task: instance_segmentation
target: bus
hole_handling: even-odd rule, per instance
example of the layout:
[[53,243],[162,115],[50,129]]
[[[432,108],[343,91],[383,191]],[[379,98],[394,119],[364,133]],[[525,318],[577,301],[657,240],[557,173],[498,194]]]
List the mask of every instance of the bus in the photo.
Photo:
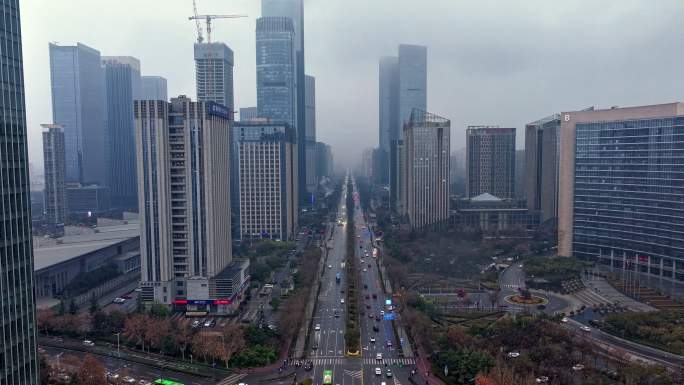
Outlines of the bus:
[[160,378],[160,379],[155,380],[154,384],[157,385],[184,385],[184,384],[170,380]]
[[332,385],[332,371],[330,370],[325,370],[323,373],[323,385]]

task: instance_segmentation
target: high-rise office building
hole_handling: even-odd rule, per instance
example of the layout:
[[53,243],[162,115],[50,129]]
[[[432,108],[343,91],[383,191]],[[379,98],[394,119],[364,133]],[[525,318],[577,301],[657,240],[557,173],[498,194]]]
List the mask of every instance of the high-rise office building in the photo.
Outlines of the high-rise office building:
[[141,76],[141,90],[138,99],[143,100],[161,100],[168,101],[167,88],[167,81],[164,77],[158,76]]
[[239,109],[239,115],[240,121],[249,121],[255,119],[259,118],[258,117],[257,107],[245,107]]
[[405,124],[409,122],[413,109],[417,109],[425,111],[427,108],[427,47],[423,46],[402,44],[398,48],[398,64],[399,80],[398,93],[399,108],[398,127],[395,128],[399,132],[398,138],[403,140],[403,129]]
[[333,173],[333,155],[331,149],[329,145],[323,142],[316,142],[316,147],[317,159],[316,163],[317,171],[317,178],[330,177]]
[[214,42],[210,43],[194,43],[194,53],[196,72],[196,82],[197,98],[198,102],[214,102],[226,106],[229,111],[230,120],[233,120],[234,102],[233,77],[234,57],[233,51],[226,44],[219,42]]
[[292,20],[294,35],[295,77],[296,119],[296,135],[298,154],[298,175],[302,176],[299,180],[300,202],[306,202],[308,195],[306,192],[306,185],[307,165],[304,161],[306,158],[306,144],[301,139],[306,137],[306,99],[305,60],[304,27],[304,11],[303,0],[262,0],[262,17],[285,17]]
[[233,127],[233,138],[237,152],[237,170],[239,210],[239,232],[241,240],[265,238],[281,240],[287,240],[293,237],[297,227],[298,203],[296,180],[292,177],[296,174],[294,159],[296,150],[294,141],[295,131],[286,124],[253,121],[251,122],[236,122]]
[[526,198],[525,191],[525,176],[526,172],[525,168],[525,164],[526,158],[525,149],[520,150],[516,150],[515,155],[515,169],[514,173],[515,177],[514,182],[514,198],[517,200],[523,200]]
[[0,101],[3,119],[0,125],[0,142],[2,146],[0,152],[0,201],[3,207],[0,211],[2,248],[0,254],[0,344],[0,383],[4,385],[39,385],[36,345],[36,328],[30,202],[30,192],[23,76],[23,66],[20,23],[19,0],[0,0],[0,4],[3,17],[3,27],[0,31],[0,50],[3,64],[0,68],[3,97]]
[[466,131],[467,171],[468,175],[467,179],[466,194],[469,199],[484,193],[488,193],[501,199],[513,199],[515,195],[515,128],[501,128],[497,126],[469,126]]
[[80,43],[74,46],[61,46],[49,43],[53,122],[64,127],[66,151],[66,182],[107,184],[108,166],[108,144],[105,99],[105,79],[101,62],[100,52]]
[[66,171],[65,160],[65,141],[63,127],[59,125],[49,124],[41,124],[44,129],[42,134],[43,144],[45,186],[44,191],[44,195],[46,219],[52,233],[56,235],[63,235],[66,215],[65,176]]
[[108,180],[106,184],[110,189],[112,207],[119,209],[137,210],[137,188],[133,107],[133,101],[139,99],[141,90],[140,63],[137,58],[126,56],[102,56],[105,75],[108,145]]
[[295,54],[294,47],[295,37],[292,20],[285,17],[264,17],[257,19],[256,34],[257,92],[257,107],[259,117],[269,119],[273,121],[286,123],[292,127],[296,127],[297,122],[296,99],[296,87]]
[[316,158],[316,116],[315,93],[315,77],[306,75],[305,109],[306,118],[305,128],[306,126],[305,145],[305,162],[307,166],[305,170],[306,174],[306,189],[309,194],[315,193],[317,187],[318,179],[316,175],[316,169],[314,165]]
[[405,161],[401,170],[404,175],[402,179],[406,181],[406,194],[402,197],[404,201],[403,205],[412,228],[419,229],[434,225],[445,225],[448,219],[449,211],[449,196],[450,184],[449,179],[450,157],[450,120],[414,108],[409,121],[404,127],[404,144],[402,157]]
[[403,178],[402,171],[405,165],[404,140],[402,139],[392,141],[390,155],[390,205],[395,212],[401,217],[405,215],[405,205],[404,207],[406,192],[406,180]]
[[634,271],[657,276],[657,282],[684,282],[684,202],[684,156],[684,102],[656,105],[569,112],[561,112],[560,143],[558,253],[562,256],[576,256],[599,262],[620,270]]
[[[542,222],[557,217],[557,202],[558,194],[559,144],[560,114],[554,114],[526,125],[525,132],[525,192],[528,210],[540,212]],[[522,176],[516,175],[517,180]]]
[[379,63],[379,148],[388,153],[390,150],[390,141],[398,139],[399,119],[399,61],[398,57],[381,57]]
[[142,299],[145,303],[153,302],[188,305],[188,310],[221,311],[223,295],[213,281],[232,261],[231,244],[229,162],[229,123],[230,111],[223,105],[212,102],[193,102],[185,96],[180,96],[169,101],[135,101],[134,107],[136,130],[139,202],[141,223]]

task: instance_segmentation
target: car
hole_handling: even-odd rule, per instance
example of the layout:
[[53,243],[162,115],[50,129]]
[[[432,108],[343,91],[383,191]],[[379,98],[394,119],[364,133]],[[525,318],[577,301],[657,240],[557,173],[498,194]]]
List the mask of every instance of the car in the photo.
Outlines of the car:
[[377,294],[373,293],[372,296],[373,299],[377,299]]
[[211,327],[212,325],[212,321],[210,320],[208,320],[204,322],[203,326],[206,327]]
[[375,370],[375,375],[382,375],[382,371],[380,367],[376,367]]
[[520,353],[518,352],[510,352],[506,355],[510,358],[516,358],[520,356]]
[[110,382],[117,383],[120,376],[119,374],[115,373],[108,373],[107,376]]
[[127,293],[129,294],[125,294],[120,297],[123,299],[132,299],[132,297],[131,293]]
[[357,235],[357,238],[360,238],[360,235]]
[[364,284],[364,289],[368,289],[368,285],[366,284]]
[[330,265],[329,263],[328,268],[331,269],[332,267],[331,263]]
[[364,259],[360,259],[362,260],[360,261],[362,264],[366,262],[365,261]]
[[520,268],[523,268],[523,264],[521,264],[517,266]]
[[370,295],[366,294],[365,297],[365,299],[370,299]]
[[376,315],[375,318],[376,321],[380,321],[381,317],[378,315]]
[[582,329],[580,330],[587,332],[591,332],[591,328],[587,326],[583,326],[579,328]]
[[392,376],[392,372],[388,369],[386,372],[386,376],[387,378],[391,378]]
[[365,268],[364,267],[363,272],[367,272],[367,269]]
[[192,327],[192,328],[196,328],[200,326],[200,321],[196,320],[194,322],[193,320]]
[[136,382],[134,378],[127,376],[126,376],[122,379],[124,383],[133,384]]
[[570,320],[566,317],[563,317],[561,320],[562,323],[566,323]]
[[375,316],[371,313],[368,314],[369,318],[371,318],[371,319]]
[[341,298],[340,301],[341,304],[344,304],[345,302],[344,298]]
[[370,268],[371,268],[371,264],[368,264],[367,267]]
[[95,346],[94,342],[93,342],[89,340],[84,340],[83,343],[83,345],[88,346]]
[[371,308],[370,304],[366,304],[366,309],[370,309]]
[[548,383],[549,381],[549,377],[547,376],[541,376],[537,378],[536,378],[535,382],[538,383]]
[[125,299],[123,298],[118,297],[116,298],[112,301],[112,302],[116,304],[121,304],[125,302]]
[[375,337],[371,337],[370,339],[370,343],[375,343],[376,341]]
[[304,369],[307,371],[311,371],[313,368],[313,362],[311,361],[306,361],[304,365]]
[[392,344],[391,340],[387,340],[386,342],[386,346],[389,347],[393,346],[392,345]]
[[372,328],[374,332],[379,332],[379,329],[377,325],[373,325],[373,328]]
[[584,365],[582,364],[575,364],[572,368],[572,370],[576,371],[580,371],[584,369]]
[[380,315],[384,315],[385,313],[382,309],[380,312]]
[[383,356],[382,353],[376,353],[376,360],[383,360]]
[[322,328],[320,328],[320,324],[316,324],[314,328],[314,330],[318,331]]

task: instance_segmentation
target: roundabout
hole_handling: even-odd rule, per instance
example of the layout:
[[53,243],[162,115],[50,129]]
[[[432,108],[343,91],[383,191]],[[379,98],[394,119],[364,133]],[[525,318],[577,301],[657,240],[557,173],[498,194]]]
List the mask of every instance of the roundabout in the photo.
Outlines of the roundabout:
[[505,297],[505,301],[511,304],[520,305],[544,305],[548,304],[548,299],[540,297],[532,294],[527,296],[520,294],[516,294],[514,295],[510,295]]

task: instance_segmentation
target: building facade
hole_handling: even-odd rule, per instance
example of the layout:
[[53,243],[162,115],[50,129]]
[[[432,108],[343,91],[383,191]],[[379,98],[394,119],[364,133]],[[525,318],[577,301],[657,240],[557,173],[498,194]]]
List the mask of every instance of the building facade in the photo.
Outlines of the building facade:
[[558,251],[561,256],[575,256],[596,261],[620,270],[645,273],[666,281],[684,282],[684,220],[684,165],[684,103],[671,103],[658,105],[570,112],[561,112],[559,223],[558,235],[559,241]]
[[542,222],[557,217],[558,209],[558,194],[559,146],[560,114],[555,114],[525,125],[525,194],[527,202],[527,208],[531,211],[540,212]]
[[10,385],[39,385],[37,350],[32,243],[30,204],[30,189],[24,92],[23,65],[20,22],[20,6],[18,0],[0,0],[3,17],[3,26],[0,30],[1,75],[0,80],[4,93],[0,103],[3,118],[0,124],[0,203],[0,218],[3,224],[0,231],[2,241],[0,255],[0,337],[0,383]]
[[135,152],[133,101],[140,98],[141,87],[140,66],[139,60],[133,57],[121,56],[103,56],[102,59],[105,75],[106,105],[107,111],[108,163],[108,180],[106,184],[110,189],[112,207],[119,209],[137,211],[137,186]]
[[413,229],[422,229],[428,227],[446,225],[449,214],[449,197],[450,183],[449,179],[450,157],[450,120],[435,115],[418,109],[414,109],[408,124],[404,127],[404,148],[402,157],[404,161],[402,172],[406,181],[405,207],[409,223]]
[[266,239],[287,240],[294,236],[297,225],[298,206],[297,185],[293,177],[296,173],[294,160],[296,151],[294,140],[295,131],[285,124],[261,122],[236,122],[233,128],[233,138],[237,157],[239,214],[239,232],[241,240],[268,238]]
[[398,139],[403,139],[404,125],[409,122],[413,109],[427,110],[427,46],[400,44],[398,50],[398,62],[399,84],[398,88],[399,114],[396,130],[398,131]]
[[539,224],[539,215],[527,209],[522,201],[503,200],[488,193],[484,193],[480,195],[469,199],[459,199],[453,202],[456,212],[452,219],[453,223],[462,227],[478,229],[485,233],[497,233],[514,231],[521,232],[533,229]]
[[257,107],[245,107],[239,109],[239,113],[240,121],[249,121],[255,119],[259,118],[258,117]]
[[308,195],[315,193],[317,187],[318,181],[315,164],[316,154],[316,115],[315,92],[315,77],[307,75],[305,77],[305,124],[306,132],[305,137],[306,189]]
[[42,124],[44,130],[42,134],[43,146],[45,186],[44,191],[45,211],[47,224],[50,232],[55,235],[63,235],[66,215],[65,175],[66,171],[65,160],[65,141],[63,127],[59,125],[49,124]]
[[80,43],[75,46],[61,46],[49,43],[53,123],[64,126],[66,150],[66,182],[107,184],[108,167],[108,144],[105,99],[105,85],[101,61],[100,52]]
[[209,298],[209,281],[229,266],[232,260],[231,245],[229,162],[229,125],[230,111],[223,105],[212,102],[193,102],[185,96],[179,96],[169,101],[136,101],[134,107],[135,114],[139,201],[141,224],[142,300],[147,303],[153,302],[188,305],[203,311],[220,311],[224,298]]
[[333,155],[331,149],[329,145],[323,142],[316,142],[316,146],[317,162],[316,160],[317,178],[319,179],[325,177],[331,177],[333,174]]
[[197,100],[200,102],[214,102],[222,105],[228,108],[230,120],[233,120],[234,102],[233,77],[234,57],[233,51],[226,44],[219,42],[211,43],[194,43],[194,54],[196,74],[196,80]]
[[469,126],[466,131],[467,171],[468,175],[467,179],[466,194],[469,199],[484,193],[488,193],[502,199],[515,199],[515,128],[501,128],[497,126]]
[[67,212],[70,222],[77,223],[85,223],[90,217],[95,223],[98,216],[108,213],[111,209],[111,192],[108,186],[94,185],[67,185],[65,188],[65,193],[67,205]]
[[142,76],[141,81],[140,94],[138,99],[143,100],[161,100],[168,101],[167,86],[167,79],[163,77],[159,76]]
[[307,182],[305,176],[307,175],[306,150],[306,143],[301,139],[306,137],[307,127],[306,115],[307,89],[305,74],[305,66],[304,11],[303,0],[262,0],[261,6],[262,17],[282,17],[289,18],[292,22],[294,37],[293,45],[295,62],[295,95],[296,123],[291,127],[296,127],[296,133],[298,160],[298,174],[302,177],[298,179],[300,196],[300,202],[306,202],[308,196],[306,188]]

